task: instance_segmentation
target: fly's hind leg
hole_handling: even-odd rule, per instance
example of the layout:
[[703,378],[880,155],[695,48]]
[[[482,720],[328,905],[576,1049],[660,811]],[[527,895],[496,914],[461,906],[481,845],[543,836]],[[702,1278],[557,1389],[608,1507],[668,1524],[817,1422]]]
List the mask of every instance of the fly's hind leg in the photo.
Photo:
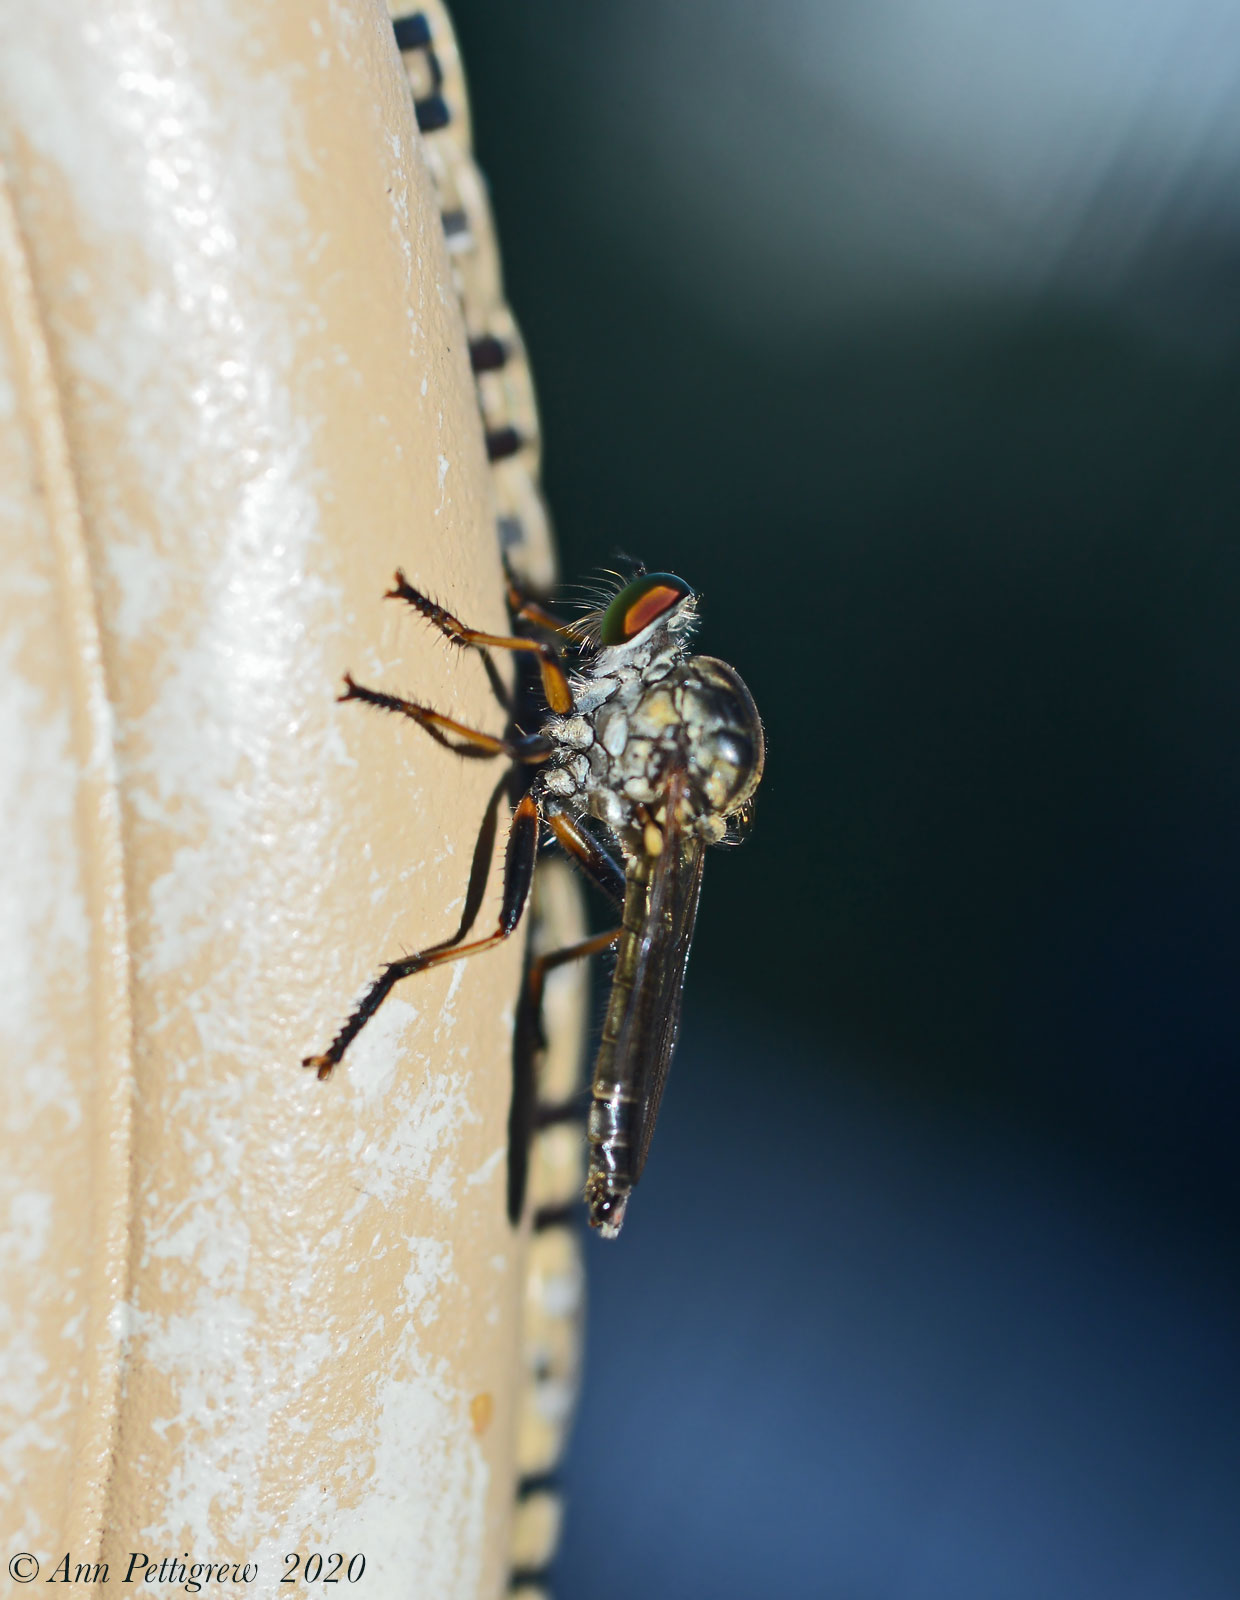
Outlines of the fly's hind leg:
[[544,1106],[537,1101],[536,1060],[546,1044],[541,1019],[543,993],[547,973],[560,966],[613,947],[621,930],[615,928],[529,960],[515,1019],[513,1042],[513,1087],[509,1118],[508,1217],[515,1226],[523,1212],[528,1175],[530,1143],[536,1129],[586,1116],[583,1097],[577,1095],[562,1105]]
[[501,911],[496,931],[483,938],[462,944],[459,937],[387,964],[359,1002],[324,1053],[303,1058],[303,1066],[315,1070],[320,1081],[328,1078],[355,1038],[379,1009],[397,982],[416,973],[493,948],[511,935],[520,921],[529,894],[537,853],[540,819],[537,802],[527,793],[515,807],[506,848]]
[[[533,1057],[545,1044],[541,1027],[541,1005],[546,974],[557,967],[613,947],[620,936],[620,926],[530,960],[516,1020],[514,1060],[514,1105],[523,1098],[528,1104],[527,1125],[541,1127],[585,1117],[586,1108],[583,1097],[576,1094],[566,1101],[534,1104]],[[564,813],[553,813],[545,819],[555,839],[574,866],[608,897],[618,911],[624,906],[625,872],[594,837]]]
[[[508,1216],[515,1226],[523,1213],[528,1177],[531,1142],[538,1131],[556,1124],[586,1119],[585,1095],[575,1093],[566,1099],[548,1103],[539,1100],[536,1067],[546,1043],[542,1025],[542,1002],[546,975],[558,967],[611,948],[619,937],[620,928],[615,928],[528,960],[515,1020],[513,1044],[513,1084],[509,1121]],[[623,870],[595,839],[566,814],[553,813],[544,819],[569,860],[618,907],[623,903],[625,879]],[[572,1202],[541,1209],[535,1216],[536,1229],[573,1218],[576,1196]]]
[[592,835],[565,813],[553,813],[545,819],[550,830],[570,861],[619,908],[623,907],[626,883],[624,870]]

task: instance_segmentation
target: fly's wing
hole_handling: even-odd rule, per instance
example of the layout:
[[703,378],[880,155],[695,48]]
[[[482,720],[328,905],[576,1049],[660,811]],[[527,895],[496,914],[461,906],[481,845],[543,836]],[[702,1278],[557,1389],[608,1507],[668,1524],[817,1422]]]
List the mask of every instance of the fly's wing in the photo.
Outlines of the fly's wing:
[[632,1086],[634,1100],[630,1133],[631,1178],[634,1183],[643,1170],[678,1032],[683,988],[700,893],[704,851],[703,842],[684,828],[678,815],[685,782],[684,773],[674,774],[668,783],[662,850],[645,862],[649,875],[647,902],[632,987],[616,1041],[615,1078]]

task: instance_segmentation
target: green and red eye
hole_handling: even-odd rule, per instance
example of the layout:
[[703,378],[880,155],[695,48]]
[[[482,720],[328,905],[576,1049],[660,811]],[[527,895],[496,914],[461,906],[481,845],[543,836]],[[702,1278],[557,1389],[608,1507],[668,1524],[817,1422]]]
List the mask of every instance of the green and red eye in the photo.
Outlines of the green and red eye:
[[628,643],[653,623],[665,616],[694,593],[681,578],[669,573],[646,573],[626,586],[608,606],[601,623],[600,640],[604,646],[615,646]]

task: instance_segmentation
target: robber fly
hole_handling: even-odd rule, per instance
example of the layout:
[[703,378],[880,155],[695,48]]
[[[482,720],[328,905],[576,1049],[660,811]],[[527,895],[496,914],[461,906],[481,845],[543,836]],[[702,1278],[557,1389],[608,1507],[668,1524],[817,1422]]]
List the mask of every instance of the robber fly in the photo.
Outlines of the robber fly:
[[[642,571],[580,623],[563,623],[509,586],[513,617],[542,637],[495,636],[469,628],[398,576],[389,596],[405,601],[461,646],[508,649],[536,660],[547,710],[537,733],[498,739],[418,704],[363,687],[348,677],[342,697],[408,716],[438,739],[480,753],[505,756],[535,772],[514,810],[507,842],[500,918],[493,934],[468,942],[459,937],[386,965],[324,1053],[303,1062],[325,1079],[398,981],[417,972],[491,948],[514,932],[527,901],[543,828],[620,910],[620,926],[532,963],[527,982],[539,993],[546,968],[614,946],[617,958],[595,1066],[587,1131],[590,1150],[585,1196],[590,1224],[611,1239],[621,1230],[628,1198],[644,1167],[674,1045],[707,845],[736,841],[745,829],[764,764],[764,734],[754,702],[735,669],[716,659],[688,653],[698,616],[695,592],[676,575]],[[595,835],[586,818],[610,834],[623,862]]]

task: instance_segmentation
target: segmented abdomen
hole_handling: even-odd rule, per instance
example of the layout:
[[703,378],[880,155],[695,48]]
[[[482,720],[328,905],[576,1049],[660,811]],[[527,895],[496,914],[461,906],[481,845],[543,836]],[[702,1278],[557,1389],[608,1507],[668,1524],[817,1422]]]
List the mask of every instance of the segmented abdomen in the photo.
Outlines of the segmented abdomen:
[[614,974],[595,1065],[588,1125],[591,1168],[587,1192],[589,1197],[596,1187],[611,1195],[625,1194],[631,1185],[630,1151],[633,1131],[633,1085],[618,1082],[615,1075],[616,1046],[629,1005],[646,925],[652,858],[642,854],[630,859],[626,873],[626,887]]

